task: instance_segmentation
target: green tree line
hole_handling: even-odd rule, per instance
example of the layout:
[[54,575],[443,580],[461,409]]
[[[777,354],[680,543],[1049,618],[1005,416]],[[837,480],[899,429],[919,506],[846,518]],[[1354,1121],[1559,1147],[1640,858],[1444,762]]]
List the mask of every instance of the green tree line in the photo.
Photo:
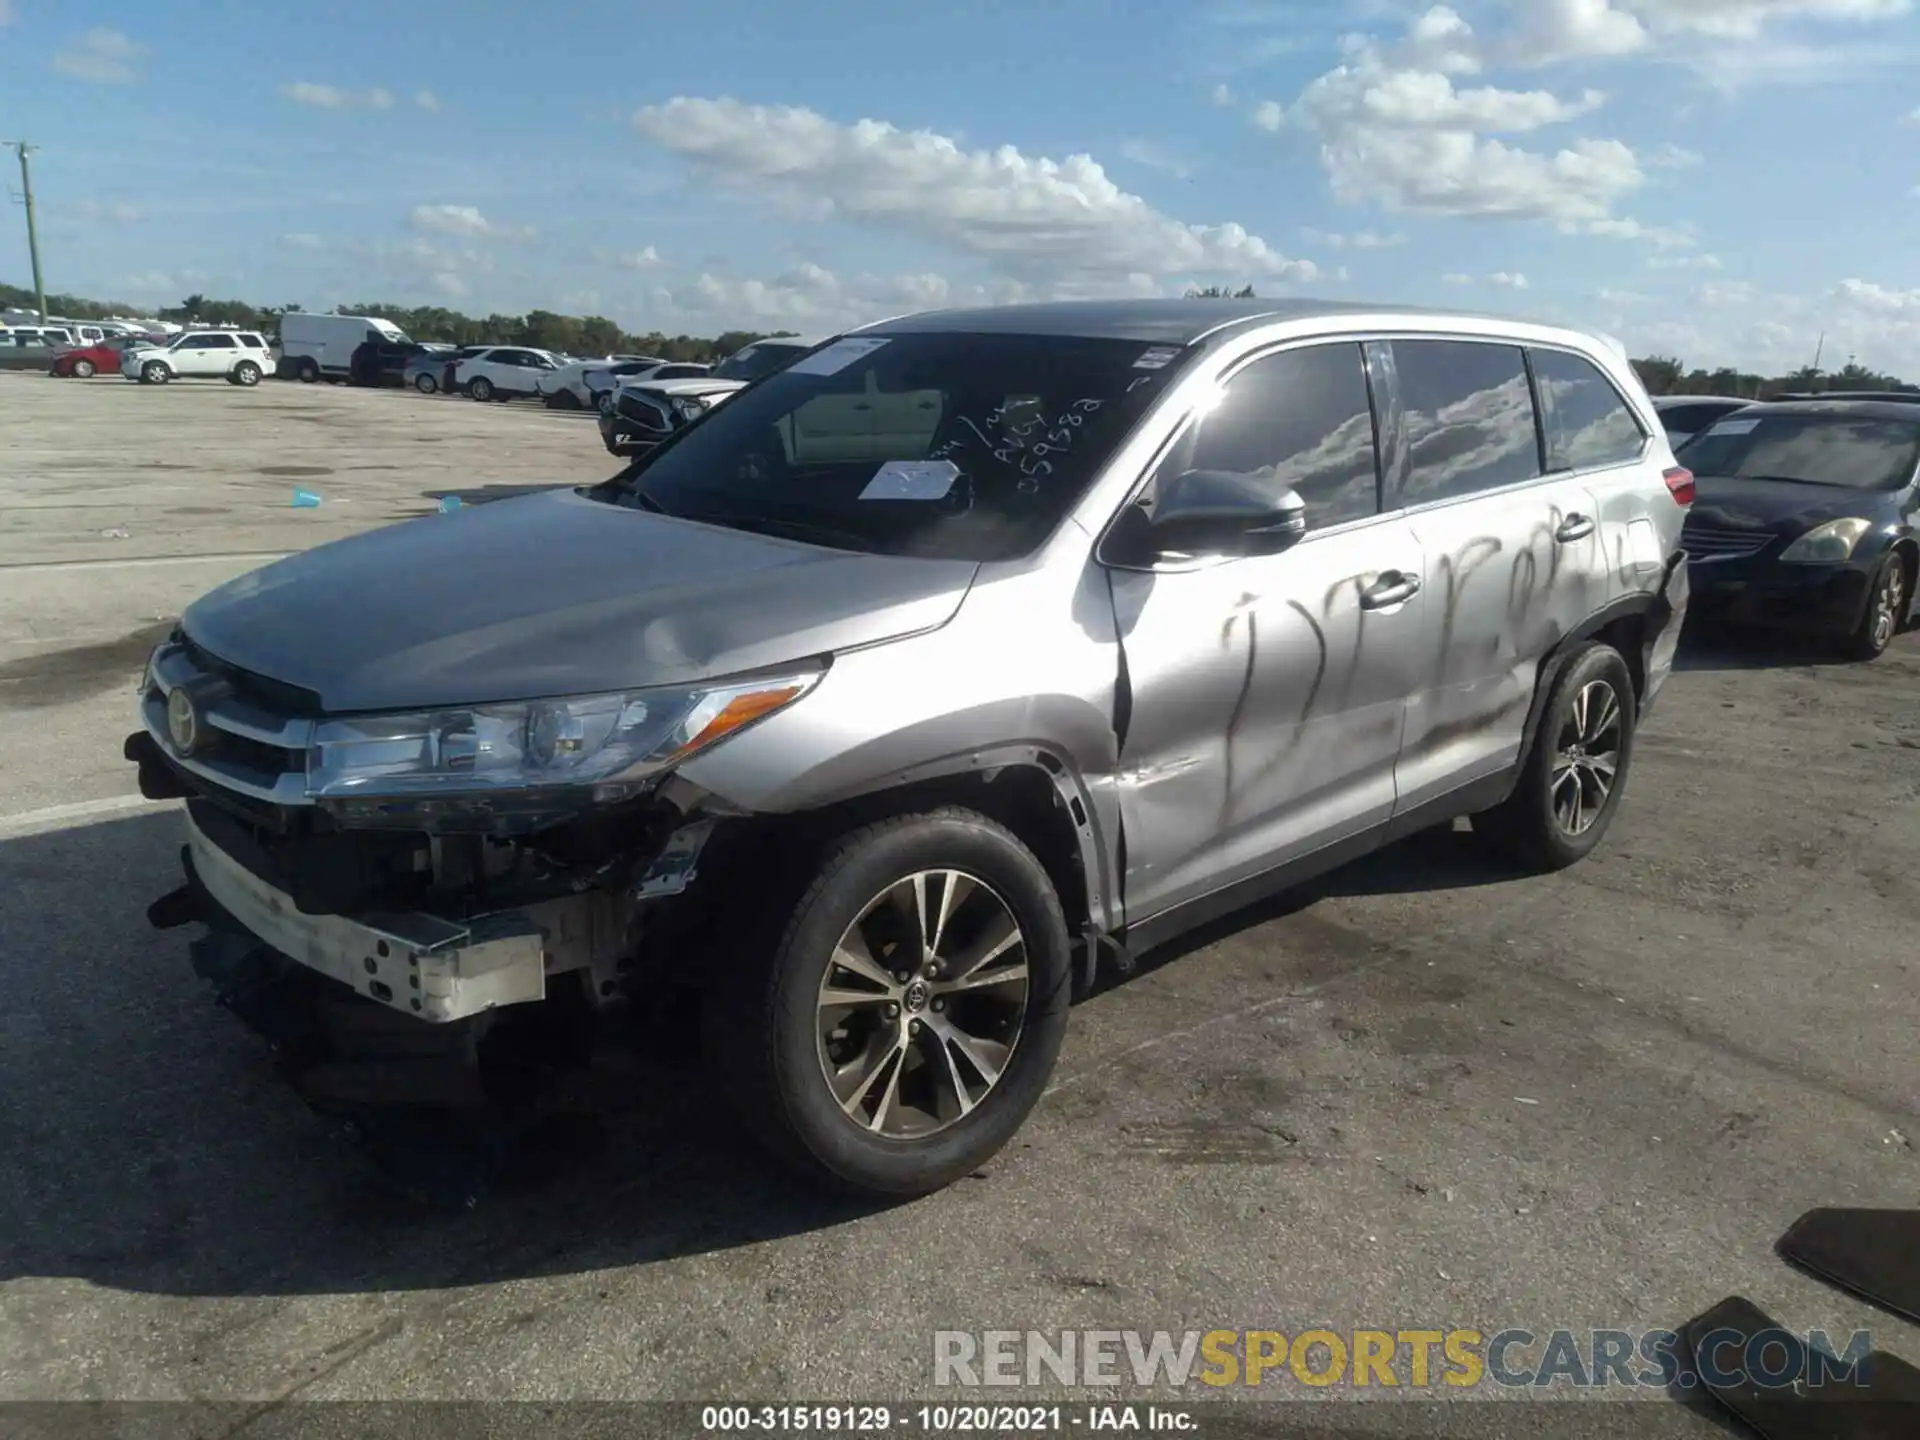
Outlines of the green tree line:
[[[766,335],[762,332],[732,331],[711,337],[625,332],[617,322],[602,316],[576,317],[538,309],[523,315],[491,314],[480,318],[438,306],[411,307],[384,302],[358,302],[338,307],[333,313],[374,316],[390,320],[418,342],[513,344],[578,354],[636,353],[681,362],[710,363]],[[121,300],[95,300],[63,294],[47,295],[47,312],[76,320],[100,319],[112,315],[147,315],[170,322],[237,326],[261,330],[277,340],[280,316],[305,308],[298,303],[270,307],[196,294],[156,311]],[[33,291],[0,283],[0,307],[31,309],[35,303]]]
[[1831,373],[1810,365],[1779,376],[1766,376],[1729,367],[1688,369],[1680,359],[1668,356],[1654,356],[1632,361],[1635,371],[1652,395],[1711,395],[1763,400],[1788,392],[1840,393],[1859,391],[1916,391],[1920,388],[1896,376],[1851,362]]

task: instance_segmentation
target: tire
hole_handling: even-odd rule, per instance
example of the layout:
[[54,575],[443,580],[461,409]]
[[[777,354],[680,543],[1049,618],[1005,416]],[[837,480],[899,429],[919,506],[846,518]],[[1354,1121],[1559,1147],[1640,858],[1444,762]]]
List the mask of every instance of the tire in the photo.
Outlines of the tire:
[[320,369],[316,361],[310,357],[304,357],[298,363],[296,374],[299,382],[310,384],[317,382],[321,378]]
[[1869,584],[1861,621],[1841,642],[1841,652],[1850,659],[1866,662],[1877,659],[1884,654],[1901,630],[1910,598],[1906,568],[1897,552],[1889,552],[1878,565]]
[[[1042,864],[1012,833],[976,812],[947,808],[894,818],[853,831],[826,847],[805,890],[785,913],[784,929],[744,935],[737,959],[705,1005],[710,1058],[744,1125],[768,1150],[813,1182],[844,1192],[899,1198],[931,1193],[978,1169],[1015,1135],[1045,1089],[1064,1035],[1070,994],[1069,942],[1061,905]],[[955,963],[1013,932],[1019,939],[976,964],[995,979],[963,988],[902,967],[883,990],[894,943],[918,952],[927,929],[947,932],[934,954]],[[846,936],[856,934],[870,964],[877,950],[888,967],[857,970],[843,963]],[[912,902],[915,875],[924,882],[918,932],[894,899]],[[822,990],[875,998],[822,1008]],[[972,883],[952,886],[955,906],[944,922],[937,915],[956,873]]]
[[143,384],[166,384],[173,378],[167,364],[157,361],[148,361],[141,367],[140,378]]
[[92,361],[81,359],[75,361],[71,367],[69,372],[72,376],[83,379],[92,378],[96,372],[96,368]]
[[438,392],[438,382],[431,374],[423,373],[416,377],[414,386],[418,392],[424,395],[432,395]]
[[601,415],[609,415],[614,412],[615,398],[613,391],[604,391],[594,395],[592,408]]
[[251,361],[242,361],[233,370],[231,376],[234,383],[242,387],[252,387],[259,383],[262,373],[260,366]]
[[[1474,829],[1528,871],[1547,873],[1567,868],[1586,857],[1600,842],[1610,825],[1629,776],[1638,704],[1630,671],[1618,650],[1597,641],[1568,656],[1559,666],[1524,755],[1514,791],[1502,805],[1473,818]],[[1610,780],[1603,766],[1609,760],[1613,767]]]
[[491,399],[494,394],[494,387],[491,381],[483,376],[473,378],[466,387],[469,398],[483,403]]

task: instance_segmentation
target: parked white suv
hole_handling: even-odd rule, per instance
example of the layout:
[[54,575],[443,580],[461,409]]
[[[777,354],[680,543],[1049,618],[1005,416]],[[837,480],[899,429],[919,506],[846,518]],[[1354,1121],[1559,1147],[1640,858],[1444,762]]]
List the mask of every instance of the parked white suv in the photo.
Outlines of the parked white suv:
[[459,362],[456,379],[458,388],[475,400],[484,401],[537,395],[540,380],[561,368],[561,360],[550,351],[518,346],[495,346]]
[[163,384],[177,378],[221,378],[240,386],[253,386],[274,367],[267,341],[257,331],[186,330],[165,345],[130,345],[121,356],[122,377],[149,384]]

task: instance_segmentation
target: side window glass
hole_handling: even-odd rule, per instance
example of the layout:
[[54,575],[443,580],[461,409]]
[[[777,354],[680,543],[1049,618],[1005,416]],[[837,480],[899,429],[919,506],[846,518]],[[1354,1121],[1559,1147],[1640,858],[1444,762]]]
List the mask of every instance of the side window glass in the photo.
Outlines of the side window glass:
[[1541,476],[1538,424],[1522,349],[1510,345],[1451,340],[1394,340],[1393,353],[1411,451],[1411,464],[1403,504],[1414,505],[1468,496]]
[[1178,446],[1161,467],[1160,478],[1191,469],[1269,475],[1294,489],[1305,503],[1309,532],[1379,512],[1376,432],[1361,346],[1357,344],[1324,344],[1286,351],[1253,362],[1232,378],[1219,404],[1199,420],[1197,430]]
[[1586,358],[1562,351],[1536,350],[1532,355],[1536,383],[1540,391],[1546,427],[1549,470],[1581,469],[1630,462],[1640,457],[1646,437],[1635,415],[1607,377]]

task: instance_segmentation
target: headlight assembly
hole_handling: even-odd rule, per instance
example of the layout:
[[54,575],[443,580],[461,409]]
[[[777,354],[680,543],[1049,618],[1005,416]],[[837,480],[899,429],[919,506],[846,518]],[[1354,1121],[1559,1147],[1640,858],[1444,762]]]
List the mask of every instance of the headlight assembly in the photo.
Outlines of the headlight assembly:
[[1783,562],[1806,563],[1841,563],[1850,559],[1857,545],[1871,527],[1871,522],[1863,518],[1850,517],[1832,520],[1810,530],[1792,542],[1780,557]]
[[593,803],[609,803],[639,792],[656,776],[749,725],[793,703],[816,684],[822,671],[810,669],[747,681],[326,720],[317,725],[308,753],[308,795],[322,802],[482,797],[513,809],[512,793],[587,789]]
[[708,408],[706,402],[700,399],[691,397],[684,397],[674,401],[674,408],[681,418],[690,421],[699,417]]

